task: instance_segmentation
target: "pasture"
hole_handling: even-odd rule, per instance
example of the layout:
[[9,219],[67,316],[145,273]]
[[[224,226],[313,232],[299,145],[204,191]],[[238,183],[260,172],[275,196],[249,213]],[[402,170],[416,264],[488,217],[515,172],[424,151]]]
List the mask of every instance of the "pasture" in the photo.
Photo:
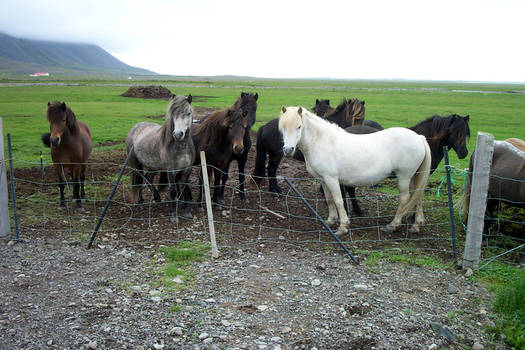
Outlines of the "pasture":
[[[77,295],[75,285],[89,283],[77,277],[87,273],[82,267],[86,262],[97,269],[90,291],[101,290],[94,303],[122,304],[125,310],[105,311],[97,306],[86,316],[70,296],[60,304],[75,311],[78,327],[68,333],[60,331],[65,343],[75,347],[82,345],[80,330],[107,348],[125,344],[127,340],[118,334],[114,319],[132,329],[132,321],[146,316],[134,311],[133,303],[156,314],[165,313],[170,328],[174,323],[183,329],[179,342],[167,338],[161,324],[155,323],[153,332],[134,342],[157,348],[165,342],[171,347],[184,348],[181,344],[199,343],[205,348],[203,333],[215,329],[217,334],[209,334],[220,347],[241,346],[243,336],[248,348],[277,342],[289,348],[325,348],[330,344],[351,349],[378,347],[391,348],[436,343],[445,347],[451,344],[421,325],[433,320],[453,330],[464,348],[477,341],[501,349],[501,344],[487,336],[472,320],[490,324],[490,315],[478,313],[488,307],[486,290],[461,276],[450,273],[450,237],[445,194],[437,199],[435,192],[444,173],[443,163],[432,176],[424,204],[428,224],[420,235],[403,231],[385,234],[377,229],[392,218],[397,202],[396,180],[388,180],[378,189],[358,188],[366,215],[352,220],[350,237],[343,238],[365,263],[357,267],[352,266],[298,199],[287,193],[280,197],[264,192],[267,182],[260,189],[248,180],[247,202],[241,204],[235,192],[236,175],[231,175],[225,197],[225,206],[214,209],[219,244],[225,254],[217,265],[208,261],[199,263],[199,279],[192,281],[194,272],[158,273],[167,258],[157,252],[159,247],[174,245],[184,240],[207,241],[206,213],[193,206],[194,220],[171,225],[167,205],[155,206],[145,190],[146,206],[128,202],[130,176],[125,175],[96,242],[98,249],[86,255],[76,244],[85,244],[125,157],[124,138],[134,123],[145,121],[161,122],[168,101],[135,99],[118,96],[130,86],[128,81],[83,81],[63,80],[64,85],[0,86],[0,115],[4,120],[4,132],[11,133],[23,236],[31,239],[27,254],[39,257],[27,265],[43,274],[55,275],[36,263],[41,257],[38,241],[47,242],[53,251],[47,261],[58,260],[76,275],[67,295]],[[454,83],[352,81],[193,80],[186,79],[179,81],[150,81],[133,84],[162,84],[177,94],[192,94],[194,107],[202,111],[230,106],[242,91],[259,93],[257,121],[252,130],[252,144],[258,127],[277,117],[282,106],[299,105],[311,108],[316,98],[330,100],[333,107],[344,97],[366,101],[366,118],[377,121],[385,127],[410,126],[434,114],[470,115],[471,138],[468,149],[472,152],[478,131],[493,133],[496,139],[525,138],[525,87],[521,85],[497,85]],[[41,144],[40,135],[49,131],[45,115],[47,101],[62,100],[91,128],[94,148],[87,174],[85,213],[81,215],[68,211],[58,211],[58,195],[48,149]],[[318,191],[318,184],[308,176],[303,163],[285,158],[277,174],[289,176],[325,218],[326,208]],[[468,158],[459,160],[453,150],[450,155],[452,165],[459,169],[467,168]],[[102,257],[107,251],[118,266],[126,266],[120,274],[111,270],[111,263]],[[453,194],[456,200],[462,192],[463,179],[457,175]],[[24,248],[3,253],[15,260],[24,258]],[[186,291],[174,286],[177,275],[184,275]],[[253,173],[253,144],[246,168],[247,175]],[[37,284],[24,298],[29,303],[42,285]],[[18,277],[10,271],[5,276],[7,285]],[[197,180],[195,170],[192,176],[192,190],[195,197]],[[44,154],[44,174],[40,174],[40,150]],[[214,302],[220,307],[218,313],[208,308]],[[470,299],[477,295],[476,303],[456,301]],[[257,324],[269,324],[268,330],[259,329]],[[124,298],[108,291],[122,290]],[[340,281],[341,274],[348,274],[351,278]],[[23,302],[13,301],[8,310]],[[334,296],[333,285],[342,290]],[[184,312],[185,322],[180,321],[180,312]],[[411,270],[408,279],[404,266]],[[81,305],[91,311],[93,305]],[[365,292],[357,288],[365,284]]]

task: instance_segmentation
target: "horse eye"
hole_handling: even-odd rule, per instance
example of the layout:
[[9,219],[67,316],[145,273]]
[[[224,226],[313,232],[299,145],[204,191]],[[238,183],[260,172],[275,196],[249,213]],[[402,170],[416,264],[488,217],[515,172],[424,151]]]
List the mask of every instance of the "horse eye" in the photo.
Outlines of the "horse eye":
[[301,128],[301,125],[300,125],[296,128],[299,129]]

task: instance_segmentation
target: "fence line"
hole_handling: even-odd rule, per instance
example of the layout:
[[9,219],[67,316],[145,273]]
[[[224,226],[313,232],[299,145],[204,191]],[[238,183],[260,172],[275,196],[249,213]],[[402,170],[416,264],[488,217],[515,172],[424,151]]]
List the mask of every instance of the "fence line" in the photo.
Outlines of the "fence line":
[[[219,247],[231,248],[268,243],[307,247],[311,244],[320,244],[330,247],[335,244],[314,216],[309,213],[299,198],[289,190],[279,195],[266,191],[256,184],[252,175],[246,173],[247,202],[243,203],[237,195],[237,173],[232,171],[229,175],[230,180],[226,186],[224,203],[214,207],[214,219],[217,230]],[[114,162],[89,163],[86,179],[86,214],[73,213],[73,202],[66,203],[69,210],[62,212],[58,210],[58,186],[53,173],[48,171],[41,175],[40,164],[15,160],[16,167],[14,180],[19,194],[21,233],[29,238],[34,235],[44,237],[48,234],[61,234],[87,240],[86,235],[92,230],[121,165]],[[393,180],[388,180],[382,189],[358,188],[357,198],[366,210],[366,216],[351,218],[350,233],[339,238],[354,249],[379,250],[395,248],[441,254],[450,259],[452,240],[446,198],[437,198],[428,194],[435,192],[435,188],[427,189],[424,201],[425,214],[427,221],[420,234],[409,233],[406,219],[402,229],[392,234],[383,232],[380,227],[391,221],[398,203],[398,191],[393,188]],[[146,245],[165,244],[183,239],[201,236],[208,231],[207,219],[194,197],[190,204],[195,215],[192,221],[179,216],[180,222],[175,224],[171,223],[168,209],[170,201],[165,199],[159,204],[153,203],[148,188],[144,190],[145,204],[131,203],[128,198],[131,188],[127,174],[111,202],[107,216],[100,229],[101,245],[108,241],[116,241],[123,244],[139,244]],[[325,216],[327,211],[323,196],[318,192],[319,180],[308,177],[291,178],[315,210]],[[192,176],[189,186],[194,196],[200,188],[195,182],[197,176]],[[521,225],[522,221],[500,218],[502,223],[516,222]],[[67,197],[71,197],[71,184],[67,183]],[[181,201],[177,201],[175,206],[178,212]],[[127,166],[125,174],[134,170]],[[194,167],[193,172],[197,172],[199,167]]]

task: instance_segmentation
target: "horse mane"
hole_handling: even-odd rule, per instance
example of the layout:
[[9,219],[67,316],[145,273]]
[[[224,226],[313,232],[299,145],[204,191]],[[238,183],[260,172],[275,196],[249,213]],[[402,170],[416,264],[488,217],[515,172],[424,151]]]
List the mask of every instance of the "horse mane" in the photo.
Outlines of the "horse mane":
[[237,118],[228,121],[228,116],[233,114],[236,109],[230,108],[223,109],[225,110],[214,111],[203,121],[194,133],[194,136],[202,135],[199,146],[197,145],[199,150],[207,150],[214,145],[220,144],[222,139],[223,129],[233,123]]
[[66,122],[69,130],[74,133],[78,130],[77,119],[75,114],[70,108],[66,106],[65,102],[53,101],[52,103],[48,103],[48,106],[46,114],[47,120],[52,123],[59,121],[62,117],[62,113],[65,112],[66,116]]
[[421,130],[428,126],[435,132],[434,140],[440,140],[444,138],[447,134],[451,135],[455,135],[460,141],[466,142],[470,137],[470,129],[467,121],[462,117],[456,114],[452,114],[444,117],[439,115],[434,115],[418,123],[409,129],[414,131]]
[[362,125],[365,119],[365,103],[356,98],[355,98],[351,100],[352,107],[351,122],[352,126],[355,125]]
[[[302,116],[307,118],[310,122],[322,124],[322,127],[318,129],[325,131],[331,128],[335,132],[341,132],[346,134],[345,130],[336,124],[329,121],[310,112],[304,107],[285,107],[288,108],[297,108],[297,112],[294,114],[287,114],[290,115],[298,115],[298,109],[301,108],[302,110]],[[281,114],[282,122],[283,125],[291,124],[293,121],[282,117],[287,115],[285,114]]]
[[324,118],[328,118],[340,112],[346,108],[347,104],[351,103],[350,101],[345,98],[342,99],[342,100],[336,108],[330,111],[326,112]]
[[[186,108],[191,107],[191,98],[181,95],[172,95],[168,104],[165,115],[164,119],[164,123],[161,128],[161,139],[164,144],[169,146],[174,140],[172,134],[174,129],[174,125],[172,115],[175,113],[181,114],[184,113]],[[187,105],[185,101],[189,101]]]
[[[245,111],[249,111],[250,106],[255,112],[257,108],[258,93],[251,93],[241,92],[241,96],[235,101],[232,107],[234,109],[240,109],[244,112]],[[255,122],[255,118],[254,116],[253,120],[249,120],[249,127],[251,128]]]

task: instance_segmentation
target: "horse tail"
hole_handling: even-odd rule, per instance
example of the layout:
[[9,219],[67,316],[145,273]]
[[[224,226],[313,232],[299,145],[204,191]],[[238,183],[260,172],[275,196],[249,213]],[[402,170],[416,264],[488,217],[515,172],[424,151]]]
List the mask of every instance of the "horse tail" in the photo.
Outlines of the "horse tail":
[[42,140],[44,145],[47,147],[51,147],[51,143],[50,138],[51,134],[49,133],[45,133],[47,134],[42,134],[41,137]]
[[425,148],[425,156],[423,160],[418,169],[414,175],[412,179],[413,183],[412,189],[413,191],[409,200],[403,209],[405,213],[410,210],[416,207],[417,203],[422,200],[424,194],[424,190],[428,182],[428,179],[430,175],[431,163],[431,151],[427,141],[424,136],[420,136]]
[[267,151],[263,143],[263,134],[264,126],[261,126],[257,132],[256,149],[256,158],[254,170],[254,180],[257,184],[261,183],[265,174],[265,170]]

